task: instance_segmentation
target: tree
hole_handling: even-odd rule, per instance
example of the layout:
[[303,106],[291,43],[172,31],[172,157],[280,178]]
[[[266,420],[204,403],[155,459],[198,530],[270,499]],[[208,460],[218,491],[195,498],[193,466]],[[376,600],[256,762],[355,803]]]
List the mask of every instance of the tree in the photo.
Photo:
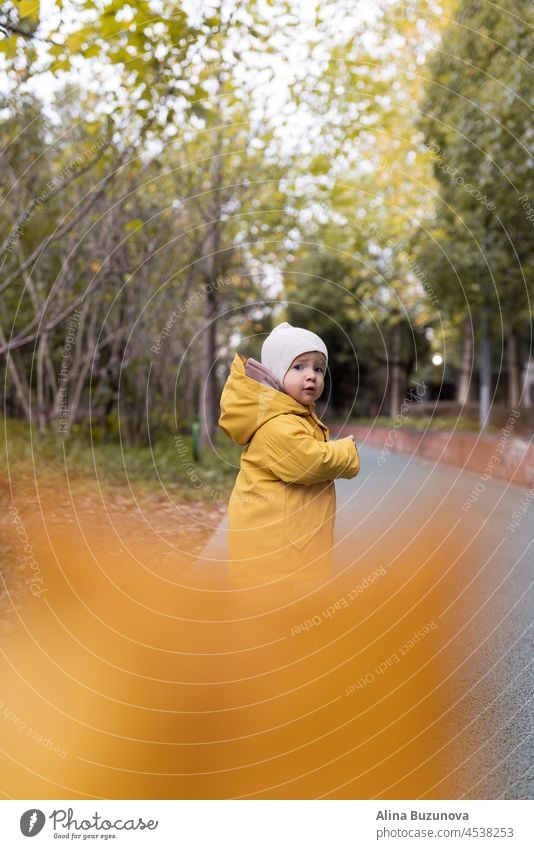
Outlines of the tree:
[[[304,138],[298,140],[301,174],[289,187],[297,221],[288,242],[295,259],[287,270],[289,300],[309,304],[312,287],[323,293],[320,307],[328,317],[335,303],[337,319],[348,332],[352,347],[363,349],[374,367],[374,379],[369,376],[369,387],[359,385],[360,397],[368,392],[365,407],[377,406],[375,395],[378,374],[391,416],[397,414],[413,367],[421,368],[420,357],[428,348],[424,327],[443,324],[436,296],[424,275],[418,274],[411,243],[419,224],[432,209],[427,187],[428,177],[424,155],[420,148],[416,104],[422,90],[421,60],[437,38],[440,21],[433,3],[396,4],[380,11],[372,24],[354,21],[345,7],[326,4],[317,10],[316,31],[311,48],[315,61],[303,64],[302,74],[291,86],[296,107],[305,108]],[[309,274],[309,285],[303,282]]]
[[[105,99],[95,92],[66,89],[58,95],[53,123],[43,118],[38,102],[32,101],[33,114],[20,108],[25,96],[23,89],[8,102],[10,115],[1,126],[5,136],[2,211],[6,222],[18,222],[8,233],[3,254],[5,312],[12,324],[0,340],[19,406],[12,409],[30,419],[37,414],[40,431],[61,418],[66,433],[87,414],[99,423],[100,432],[117,431],[129,442],[146,442],[150,428],[171,425],[168,387],[176,382],[176,362],[180,363],[175,412],[180,426],[190,420],[201,403],[206,436],[214,437],[217,415],[214,363],[220,345],[236,325],[234,312],[242,311],[241,325],[263,296],[256,271],[264,256],[273,259],[270,241],[250,239],[250,218],[256,209],[269,206],[267,232],[278,230],[283,206],[275,155],[267,161],[263,150],[272,140],[271,128],[259,119],[251,120],[250,87],[233,79],[233,51],[248,28],[259,49],[266,44],[270,30],[252,35],[254,3],[246,11],[222,2],[219,19],[203,20],[195,57],[196,91],[206,97],[178,115],[178,96],[167,94],[174,108],[161,115],[162,102],[151,87],[153,101],[147,109],[135,99],[133,112],[107,115]],[[74,314],[77,344],[65,375],[60,372],[65,337]],[[204,341],[204,356],[190,361],[197,337]],[[132,81],[124,73],[114,96],[131,89]],[[101,55],[111,62],[116,58],[113,45],[106,44]],[[217,340],[217,330],[222,315],[229,317]],[[25,283],[21,299],[14,286],[21,280]],[[66,72],[55,62],[56,73]]]
[[[488,327],[502,362],[504,343],[508,352],[508,404],[515,408],[519,402],[519,371],[518,340],[522,339],[528,356],[534,253],[534,233],[520,199],[534,196],[534,187],[529,149],[531,116],[529,97],[533,85],[532,8],[528,2],[491,4],[464,0],[443,35],[442,45],[431,59],[421,124],[440,190],[434,221],[430,223],[428,237],[421,232],[418,247],[422,262],[432,275],[441,296],[461,315],[467,329],[471,313],[478,328]],[[478,333],[480,346],[487,333]]]

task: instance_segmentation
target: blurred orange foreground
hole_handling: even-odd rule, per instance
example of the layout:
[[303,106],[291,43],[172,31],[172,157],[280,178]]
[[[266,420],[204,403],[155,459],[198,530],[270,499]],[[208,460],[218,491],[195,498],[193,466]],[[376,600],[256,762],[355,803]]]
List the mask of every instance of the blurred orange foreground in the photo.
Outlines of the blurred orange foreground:
[[42,501],[41,511],[19,512],[43,580],[17,602],[16,623],[2,645],[0,731],[2,790],[5,798],[253,798],[276,799],[331,798],[440,798],[445,738],[440,720],[445,708],[438,653],[448,637],[438,615],[447,595],[447,582],[436,584],[425,564],[424,542],[406,556],[381,548],[361,561],[337,563],[340,575],[323,589],[295,599],[292,589],[278,584],[253,590],[228,590],[222,566],[193,579],[187,545],[175,551],[150,528],[135,536],[144,519],[132,512],[119,528],[102,507],[95,514],[73,510],[59,522],[46,517],[53,504]]

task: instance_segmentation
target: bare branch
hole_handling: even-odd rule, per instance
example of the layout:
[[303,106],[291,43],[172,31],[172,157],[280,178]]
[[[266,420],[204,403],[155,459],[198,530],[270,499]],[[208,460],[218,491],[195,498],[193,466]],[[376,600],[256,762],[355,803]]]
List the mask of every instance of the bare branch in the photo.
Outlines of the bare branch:
[[97,202],[103,195],[108,184],[115,177],[116,170],[103,179],[100,188],[93,196],[86,205],[81,207],[78,213],[72,220],[50,234],[37,246],[23,264],[18,266],[0,287],[0,294],[3,292],[28,269],[49,246],[51,244],[63,238],[88,214]]

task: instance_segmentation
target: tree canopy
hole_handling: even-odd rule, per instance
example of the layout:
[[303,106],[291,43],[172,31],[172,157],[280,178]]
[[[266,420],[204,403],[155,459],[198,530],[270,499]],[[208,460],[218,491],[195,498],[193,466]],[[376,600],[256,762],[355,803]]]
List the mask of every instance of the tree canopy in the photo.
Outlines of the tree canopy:
[[[0,68],[4,73],[0,107],[0,218],[2,222],[0,346],[6,368],[5,409],[38,423],[41,430],[63,423],[67,433],[90,422],[99,432],[141,442],[157,430],[187,426],[200,412],[206,437],[215,437],[218,392],[236,345],[257,356],[263,335],[282,318],[314,327],[332,350],[332,411],[341,414],[397,413],[411,382],[454,383],[459,401],[473,369],[482,309],[490,308],[497,397],[511,405],[520,403],[521,371],[531,352],[534,191],[532,172],[532,7],[526,0],[496,4],[474,0],[419,0],[385,3],[357,13],[338,0],[305,4],[260,0],[204,2],[69,0],[43,5],[26,0],[7,0],[0,11]],[[446,360],[438,380],[430,358],[434,352]],[[508,357],[507,389],[501,388],[503,351]],[[65,356],[66,338],[72,336],[71,355]]]

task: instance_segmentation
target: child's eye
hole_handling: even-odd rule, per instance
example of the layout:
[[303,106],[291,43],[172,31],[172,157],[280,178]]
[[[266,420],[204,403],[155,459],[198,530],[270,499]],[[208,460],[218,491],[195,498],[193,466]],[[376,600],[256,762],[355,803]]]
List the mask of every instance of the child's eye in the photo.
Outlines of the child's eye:
[[297,364],[293,367],[296,369],[300,369],[302,368],[302,364]]
[[324,371],[323,367],[316,367],[316,370],[321,372],[322,374]]

